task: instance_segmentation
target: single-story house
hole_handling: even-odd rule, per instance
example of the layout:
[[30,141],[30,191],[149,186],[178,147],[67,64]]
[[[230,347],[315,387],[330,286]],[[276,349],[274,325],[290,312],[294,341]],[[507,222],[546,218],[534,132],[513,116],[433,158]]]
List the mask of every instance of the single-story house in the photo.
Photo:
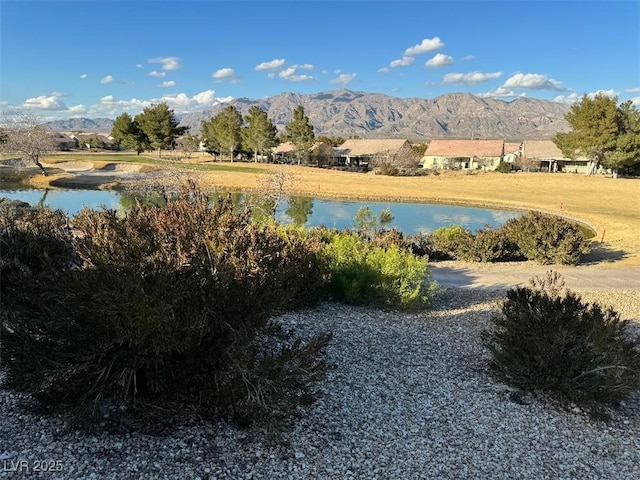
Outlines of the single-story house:
[[504,140],[493,140],[473,139],[461,140],[435,139],[430,141],[424,154],[421,161],[423,168],[432,169],[476,169],[483,168],[489,170],[495,169],[503,158],[505,151]]
[[533,170],[553,172],[588,173],[592,166],[591,160],[585,157],[578,157],[574,159],[566,158],[558,147],[550,140],[525,140],[522,149],[522,161],[526,164],[531,165]]
[[67,151],[76,148],[77,144],[76,140],[69,135],[64,133],[60,133],[56,132],[55,135],[55,139],[58,145],[58,148],[63,151]]
[[335,163],[339,165],[352,166],[357,167],[367,165],[375,158],[385,157],[389,159],[399,156],[411,154],[411,143],[406,139],[349,139],[334,149],[334,153]]

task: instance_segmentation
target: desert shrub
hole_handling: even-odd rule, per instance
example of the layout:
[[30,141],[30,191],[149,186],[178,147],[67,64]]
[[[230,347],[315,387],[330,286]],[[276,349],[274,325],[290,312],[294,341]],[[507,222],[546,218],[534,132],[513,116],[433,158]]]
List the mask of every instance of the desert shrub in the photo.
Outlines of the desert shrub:
[[519,287],[508,291],[506,300],[501,305],[501,315],[493,317],[490,329],[483,332],[483,342],[492,354],[491,367],[498,376],[512,386],[528,391],[542,391],[568,405],[572,403],[596,409],[603,404],[613,404],[628,398],[630,394],[640,388],[640,339],[631,339],[625,334],[628,322],[620,320],[619,314],[610,309],[604,309],[597,304],[583,303],[577,295],[570,291],[563,292],[558,276],[548,276],[540,282],[532,281],[532,287]]
[[18,291],[29,287],[30,278],[48,271],[56,272],[71,268],[74,258],[70,229],[67,216],[61,211],[43,207],[34,208],[22,206],[9,202],[3,202],[0,208],[0,292],[5,295],[3,301],[7,307],[14,295],[18,295]]
[[394,228],[393,228],[389,230],[383,230],[375,233],[372,237],[370,241],[372,246],[381,248],[385,249],[390,247],[394,245],[398,247],[406,249],[410,247],[402,232]]
[[429,281],[428,262],[426,258],[420,258],[394,244],[389,245],[386,249],[373,246],[359,235],[354,233],[337,233],[329,239],[323,250],[328,262],[331,273],[330,290],[337,299],[352,303],[370,303],[400,309],[414,309],[426,306],[432,300],[435,284]]
[[[473,247],[474,239],[472,232],[459,225],[452,225],[447,227],[441,227],[437,229],[431,234],[435,256],[438,259],[463,259]],[[437,259],[432,256],[431,259]]]
[[576,223],[568,221],[559,217],[535,211],[531,211],[518,218],[508,220],[502,227],[511,241],[518,246],[520,253],[526,258],[542,264],[569,264],[574,265],[579,263],[581,256],[589,252],[589,243],[586,239]]
[[179,405],[209,415],[232,413],[246,421],[294,412],[298,404],[314,398],[313,384],[323,372],[322,350],[330,336],[321,334],[302,345],[270,320],[273,313],[294,306],[324,283],[323,272],[316,253],[301,237],[281,235],[276,226],[261,226],[250,223],[250,212],[235,213],[230,198],[214,206],[192,186],[165,206],[137,205],[123,217],[110,210],[84,210],[72,220],[78,234],[75,245],[84,267],[67,271],[53,280],[51,275],[41,274],[27,294],[13,305],[19,315],[7,319],[2,326],[2,355],[12,361],[7,363],[7,386],[31,393],[41,407],[72,412],[79,419],[132,418],[149,412],[148,405],[171,409]]
[[512,169],[510,164],[501,160],[495,170],[496,172],[503,173],[511,173]]
[[503,229],[495,229],[490,227],[486,227],[477,231],[473,238],[470,248],[458,251],[458,258],[467,261],[490,262],[500,262],[516,260],[521,258],[518,248],[508,237]]
[[410,235],[405,238],[408,249],[415,255],[421,257],[426,257],[432,260],[439,260],[445,258],[439,258],[435,248],[432,235],[420,233],[415,235]]

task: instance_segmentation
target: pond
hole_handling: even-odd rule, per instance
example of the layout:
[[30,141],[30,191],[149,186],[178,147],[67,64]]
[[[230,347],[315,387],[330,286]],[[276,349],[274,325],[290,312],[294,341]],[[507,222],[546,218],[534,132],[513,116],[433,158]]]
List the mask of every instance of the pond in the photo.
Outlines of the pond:
[[[360,207],[368,206],[373,214],[378,215],[382,210],[389,209],[395,220],[386,228],[396,228],[406,234],[412,235],[420,233],[427,234],[440,227],[454,224],[461,225],[474,232],[487,225],[498,227],[510,219],[520,217],[523,212],[467,207],[413,203],[401,203],[315,199],[308,197],[290,197],[280,204],[275,217],[284,224],[294,222],[308,227],[323,225],[340,229],[353,227],[353,221],[356,213]],[[34,205],[42,204],[64,211],[72,217],[84,207],[95,209],[106,208],[122,211],[126,211],[133,203],[131,196],[113,191],[90,190],[0,190],[0,196],[24,201]],[[246,201],[248,196],[244,194],[233,194],[234,201]]]

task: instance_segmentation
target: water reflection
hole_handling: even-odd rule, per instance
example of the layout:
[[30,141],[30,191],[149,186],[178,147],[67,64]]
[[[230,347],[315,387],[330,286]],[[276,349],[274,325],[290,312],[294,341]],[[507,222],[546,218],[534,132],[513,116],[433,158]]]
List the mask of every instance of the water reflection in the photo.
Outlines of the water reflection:
[[[390,226],[410,235],[421,233],[427,234],[442,226],[458,224],[474,232],[488,225],[498,227],[511,218],[519,217],[521,213],[517,212],[445,205],[347,201],[316,199],[308,197],[291,197],[279,204],[276,213],[276,219],[284,223],[292,223],[309,227],[323,225],[340,229],[353,227],[353,220],[358,209],[367,205],[375,216],[388,207],[395,218]],[[25,201],[33,205],[42,204],[64,211],[71,216],[76,214],[84,207],[95,209],[105,208],[121,211],[129,210],[136,202],[135,196],[111,191],[81,190],[34,190],[4,191],[0,190],[0,196]],[[231,194],[234,204],[241,208],[246,205],[259,205],[256,199],[247,194],[235,192]],[[156,204],[161,204],[164,200],[160,197],[145,199]],[[268,206],[262,205],[267,212]]]

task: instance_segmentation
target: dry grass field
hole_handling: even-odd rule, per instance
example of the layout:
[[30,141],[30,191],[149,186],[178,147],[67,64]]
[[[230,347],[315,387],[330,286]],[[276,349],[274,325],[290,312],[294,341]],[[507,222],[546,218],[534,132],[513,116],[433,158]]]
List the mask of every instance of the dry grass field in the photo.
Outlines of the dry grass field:
[[[530,173],[502,174],[491,172],[476,172],[469,174],[454,172],[416,177],[395,177],[289,165],[233,163],[215,164],[207,163],[191,171],[198,177],[203,188],[250,191],[258,188],[270,174],[284,172],[290,179],[286,193],[329,198],[439,203],[543,211],[578,220],[592,227],[598,233],[594,239],[594,259],[607,266],[640,266],[640,179],[616,178],[567,174]],[[38,181],[46,181],[44,176]]]

